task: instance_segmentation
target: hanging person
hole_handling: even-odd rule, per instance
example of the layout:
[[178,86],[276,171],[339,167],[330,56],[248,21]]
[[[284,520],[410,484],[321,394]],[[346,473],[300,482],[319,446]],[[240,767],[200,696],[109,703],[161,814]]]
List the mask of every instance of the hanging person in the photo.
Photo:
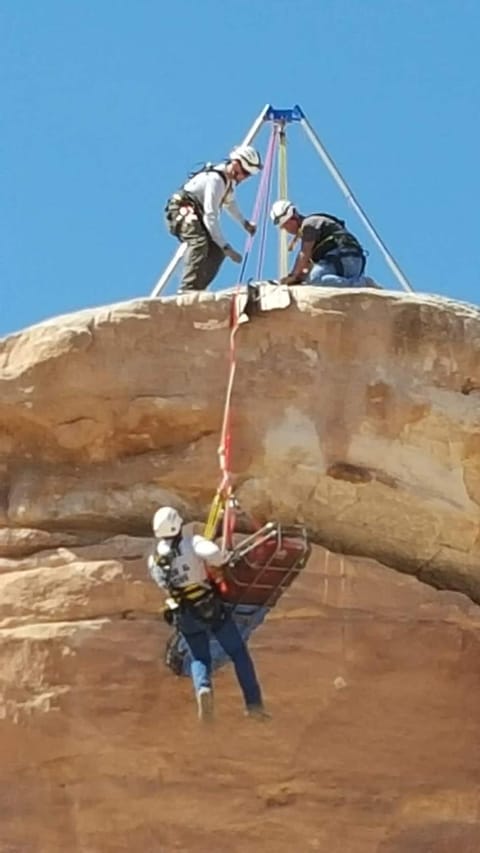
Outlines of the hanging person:
[[196,695],[199,719],[210,720],[213,716],[212,662],[210,648],[211,633],[233,662],[238,682],[244,697],[247,715],[259,719],[265,719],[269,716],[264,707],[260,688],[252,659],[229,610],[225,606],[214,578],[221,579],[221,567],[229,558],[215,543],[199,535],[189,535],[185,529],[182,517],[173,507],[160,507],[154,515],[152,524],[154,534],[157,540],[153,551],[148,560],[148,569],[153,580],[168,594],[164,616],[167,623],[173,625],[186,643],[191,656],[190,673]]
[[303,283],[337,287],[376,286],[372,280],[363,276],[366,263],[366,254],[356,237],[348,231],[344,221],[330,214],[324,213],[316,213],[305,216],[288,200],[282,199],[275,201],[270,212],[270,217],[274,224],[294,237],[291,248],[300,240],[300,248],[292,270],[281,282],[290,285]]
[[229,257],[234,263],[241,263],[242,257],[225,239],[220,229],[219,220],[220,211],[223,207],[252,236],[256,230],[256,225],[245,218],[236,203],[234,195],[235,187],[249,177],[259,172],[262,168],[260,154],[250,145],[239,145],[231,151],[228,159],[218,165],[208,164],[189,178],[182,188],[171,196],[165,208],[167,227],[170,233],[186,244],[184,267],[179,292],[205,290],[216,276],[225,257]]

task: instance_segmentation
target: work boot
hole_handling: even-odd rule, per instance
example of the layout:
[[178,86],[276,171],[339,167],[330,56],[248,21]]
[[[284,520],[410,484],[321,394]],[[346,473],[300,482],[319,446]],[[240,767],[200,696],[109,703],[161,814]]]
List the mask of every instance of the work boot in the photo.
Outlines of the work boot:
[[213,693],[211,688],[204,687],[199,690],[197,694],[198,716],[200,720],[207,722],[213,720]]
[[271,715],[266,709],[263,704],[258,704],[254,705],[250,705],[246,707],[245,715],[251,718],[255,719],[259,721],[266,721],[271,719]]

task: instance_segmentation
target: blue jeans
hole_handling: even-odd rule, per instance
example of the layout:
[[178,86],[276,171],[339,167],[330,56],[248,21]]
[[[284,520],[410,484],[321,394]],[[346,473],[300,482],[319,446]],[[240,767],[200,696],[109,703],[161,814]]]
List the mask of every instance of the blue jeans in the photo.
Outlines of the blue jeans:
[[353,255],[347,255],[340,258],[344,272],[344,276],[339,276],[336,272],[335,262],[329,261],[328,256],[314,264],[306,280],[306,284],[319,284],[323,286],[342,287],[362,286],[363,282],[362,275],[365,260],[361,257]]
[[204,623],[194,618],[188,611],[183,611],[179,618],[178,627],[188,647],[191,657],[191,664],[190,673],[196,694],[202,688],[211,688],[211,680],[212,662],[210,648],[210,629],[217,641],[233,662],[238,682],[243,694],[246,706],[258,705],[262,703],[261,691],[257,679],[253,661],[237,627],[232,618],[228,615],[225,620],[211,629]]
[[[256,605],[238,604],[233,610],[232,617],[244,642],[247,643],[250,636],[264,621],[270,609],[264,606]],[[210,632],[209,638],[212,672],[230,662],[230,658],[218,641],[214,633]],[[186,677],[190,677],[191,671],[191,657],[184,636],[180,634],[176,634],[175,648],[182,660],[181,674],[172,667],[176,673]],[[173,645],[174,641],[172,638],[169,642]]]

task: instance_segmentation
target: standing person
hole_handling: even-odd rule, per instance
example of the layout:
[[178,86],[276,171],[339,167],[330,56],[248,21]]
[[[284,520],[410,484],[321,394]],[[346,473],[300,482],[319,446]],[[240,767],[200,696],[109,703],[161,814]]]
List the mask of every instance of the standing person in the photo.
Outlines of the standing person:
[[207,164],[199,171],[190,176],[182,188],[171,196],[165,208],[167,226],[171,234],[187,245],[182,279],[179,292],[205,290],[216,276],[225,257],[229,257],[234,263],[240,263],[243,257],[227,242],[220,229],[219,220],[220,211],[223,207],[251,236],[255,233],[256,225],[245,218],[236,203],[234,195],[235,186],[262,169],[260,154],[250,145],[240,145],[232,150],[227,160],[217,165]]
[[345,222],[330,214],[325,213],[305,215],[301,214],[289,200],[281,199],[273,204],[269,215],[275,225],[284,229],[295,238],[293,244],[300,240],[300,249],[291,272],[281,282],[288,284],[318,284],[326,286],[372,286],[372,280],[363,278],[366,262],[366,255],[357,238],[347,230]]
[[183,519],[174,508],[166,506],[158,509],[153,518],[153,530],[157,541],[148,561],[149,574],[157,584],[168,593],[164,614],[167,622],[174,625],[187,644],[192,659],[191,676],[197,700],[199,719],[208,720],[213,717],[213,693],[211,675],[212,666],[209,641],[211,632],[234,663],[237,678],[244,698],[247,715],[263,720],[269,716],[265,710],[255,668],[246,645],[224,603],[213,578],[221,578],[221,567],[228,558],[215,543],[199,535],[187,535],[183,528]]

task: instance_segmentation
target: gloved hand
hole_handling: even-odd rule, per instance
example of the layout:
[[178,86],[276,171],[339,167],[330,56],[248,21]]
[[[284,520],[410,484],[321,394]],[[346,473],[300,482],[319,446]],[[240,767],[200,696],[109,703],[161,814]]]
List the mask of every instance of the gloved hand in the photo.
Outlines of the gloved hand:
[[235,550],[231,550],[226,556],[226,564],[230,567],[235,567],[238,562],[242,559]]
[[163,611],[163,618],[166,623],[171,626],[174,622],[175,618],[175,611],[167,607]]
[[169,625],[175,624],[178,615],[180,611],[179,604],[170,596],[165,599],[165,604],[163,612],[163,617],[165,622]]
[[171,561],[174,555],[172,548],[171,543],[167,542],[164,540],[160,540],[157,544],[153,555],[152,556],[152,560],[158,567],[166,569],[170,567]]
[[228,257],[235,263],[240,264],[242,260],[242,255],[235,250],[228,244],[224,248],[224,254]]
[[280,279],[280,284],[293,285],[302,283],[302,280],[300,280],[295,276],[291,274],[288,274],[288,275]]
[[245,219],[244,224],[244,228],[252,237],[256,232],[257,228],[256,224]]

